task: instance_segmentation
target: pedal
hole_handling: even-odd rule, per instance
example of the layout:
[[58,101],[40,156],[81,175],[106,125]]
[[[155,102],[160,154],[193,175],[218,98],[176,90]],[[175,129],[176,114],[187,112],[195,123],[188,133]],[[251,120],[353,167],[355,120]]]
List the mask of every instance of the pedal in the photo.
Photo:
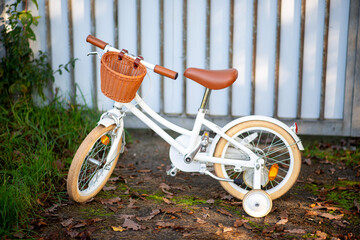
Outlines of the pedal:
[[242,178],[236,178],[238,179],[234,179],[234,183],[239,186],[243,184],[244,182]]

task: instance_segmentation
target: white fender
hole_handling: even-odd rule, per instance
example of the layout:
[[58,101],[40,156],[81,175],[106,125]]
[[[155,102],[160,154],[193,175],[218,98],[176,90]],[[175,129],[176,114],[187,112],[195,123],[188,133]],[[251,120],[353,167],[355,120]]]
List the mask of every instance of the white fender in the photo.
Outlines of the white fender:
[[[234,120],[230,122],[222,128],[222,131],[225,132],[234,126],[240,123],[243,123],[248,121],[259,120],[272,123],[277,125],[287,131],[293,138],[296,143],[297,143],[299,150],[304,150],[302,143],[298,136],[287,125],[280,121],[276,119],[270,117],[258,115],[252,115],[250,116],[242,117]],[[217,134],[213,140],[211,146],[209,150],[209,155],[212,156],[215,150],[216,145],[220,138],[220,135]]]
[[[121,116],[121,112],[117,109],[114,108],[106,112],[101,116],[99,122],[98,121],[97,125],[102,125],[105,127],[107,127],[113,124],[116,124],[118,120],[119,120],[119,122],[123,127],[123,118],[119,116]],[[115,120],[114,117],[117,119],[119,119],[117,120]]]
[[100,119],[100,121],[96,124],[99,125],[103,125],[104,127],[108,127],[113,124],[116,124],[114,119],[107,117]]

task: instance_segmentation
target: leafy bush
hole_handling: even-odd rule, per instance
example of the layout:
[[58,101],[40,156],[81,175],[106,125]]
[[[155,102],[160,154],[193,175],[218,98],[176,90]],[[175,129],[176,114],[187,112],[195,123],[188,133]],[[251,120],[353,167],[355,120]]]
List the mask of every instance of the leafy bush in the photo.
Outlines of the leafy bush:
[[[41,51],[36,58],[33,51],[30,47],[29,42],[37,39],[31,27],[37,26],[39,17],[32,15],[30,11],[18,11],[17,8],[22,0],[18,0],[13,4],[7,7],[7,12],[9,16],[8,20],[1,19],[1,41],[4,45],[5,55],[0,62],[0,153],[0,235],[7,234],[18,227],[25,228],[28,221],[42,205],[46,206],[47,199],[58,197],[57,192],[64,183],[62,170],[68,167],[75,151],[86,134],[95,124],[92,117],[95,111],[74,105],[67,106],[54,99],[48,106],[38,107],[33,104],[33,94],[38,94],[44,99],[44,87],[54,80],[54,73],[58,71],[61,75],[61,69],[53,71],[48,61],[47,55]],[[61,67],[67,71],[70,64],[75,65],[73,60]],[[17,101],[10,101],[16,97]],[[32,1],[37,5],[36,1]]]
[[19,97],[22,98],[30,98],[34,90],[44,99],[44,94],[43,89],[48,83],[53,81],[54,79],[52,70],[45,53],[40,51],[38,57],[35,59],[33,51],[30,47],[29,41],[35,41],[36,37],[31,27],[38,25],[39,16],[33,16],[29,10],[17,11],[17,8],[21,0],[17,0],[14,4],[8,6],[6,13],[9,14],[8,20],[3,19],[1,20],[3,27],[1,31],[1,40],[3,43],[5,51],[5,56],[1,59],[0,66],[0,75],[2,79],[0,83],[0,103],[9,102],[9,98]]
[[[45,97],[43,89],[50,83],[54,81],[54,73],[62,73],[61,68],[69,72],[69,66],[74,67],[76,59],[71,59],[68,63],[60,65],[58,69],[54,72],[51,67],[48,61],[48,55],[40,50],[36,58],[33,51],[30,47],[29,41],[36,41],[36,36],[31,27],[38,25],[39,16],[33,16],[31,12],[27,10],[19,11],[16,9],[22,0],[18,0],[13,4],[7,7],[6,13],[10,15],[7,20],[1,18],[1,23],[3,27],[1,30],[1,40],[4,46],[5,52],[5,56],[1,59],[0,66],[0,76],[2,80],[0,83],[0,104],[6,103],[12,98],[25,98],[30,99],[34,92],[40,96],[44,101]],[[38,8],[37,2],[34,0],[33,1]]]

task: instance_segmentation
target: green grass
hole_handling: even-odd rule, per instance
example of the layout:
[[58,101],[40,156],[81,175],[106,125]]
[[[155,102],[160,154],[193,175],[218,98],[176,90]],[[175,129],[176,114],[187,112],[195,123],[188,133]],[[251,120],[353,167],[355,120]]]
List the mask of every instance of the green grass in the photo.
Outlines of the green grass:
[[0,235],[7,234],[17,228],[24,226],[40,207],[40,203],[46,205],[48,201],[52,203],[58,201],[58,188],[65,183],[62,179],[71,162],[74,153],[84,137],[95,125],[98,115],[95,111],[91,111],[84,107],[74,106],[64,106],[56,101],[45,107],[37,107],[27,102],[19,102],[6,106],[0,106],[0,150],[1,154],[0,161]]
[[92,207],[92,208],[88,206],[84,206],[84,207],[80,209],[80,212],[85,216],[88,218],[101,217],[107,217],[112,216],[116,213],[112,212],[111,212],[103,208],[101,207],[103,206],[97,207]]
[[348,166],[355,166],[360,165],[360,149],[358,146],[360,142],[359,139],[346,137],[331,137],[309,136],[301,136],[304,144],[304,151],[302,155],[307,158],[315,159],[324,161],[325,160],[335,163],[344,163]]
[[355,191],[351,190],[351,187],[356,185],[360,185],[360,182],[354,181],[337,181],[336,183],[329,185],[305,184],[304,188],[312,192],[313,195],[317,195],[320,194],[320,190],[323,188],[324,189],[323,193],[324,193],[327,201],[331,201],[332,202],[337,206],[344,209],[349,210],[350,210],[355,207],[354,203],[355,199],[359,204],[360,200],[360,194]]

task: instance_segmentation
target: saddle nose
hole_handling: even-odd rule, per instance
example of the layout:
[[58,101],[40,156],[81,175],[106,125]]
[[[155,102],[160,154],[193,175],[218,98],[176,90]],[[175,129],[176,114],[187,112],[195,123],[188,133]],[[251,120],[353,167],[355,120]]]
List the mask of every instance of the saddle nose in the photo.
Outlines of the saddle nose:
[[187,68],[184,73],[184,76],[202,85],[207,88],[211,89],[216,90],[222,89],[228,87],[234,83],[237,78],[239,72],[235,69],[215,70],[208,70],[196,68]]

